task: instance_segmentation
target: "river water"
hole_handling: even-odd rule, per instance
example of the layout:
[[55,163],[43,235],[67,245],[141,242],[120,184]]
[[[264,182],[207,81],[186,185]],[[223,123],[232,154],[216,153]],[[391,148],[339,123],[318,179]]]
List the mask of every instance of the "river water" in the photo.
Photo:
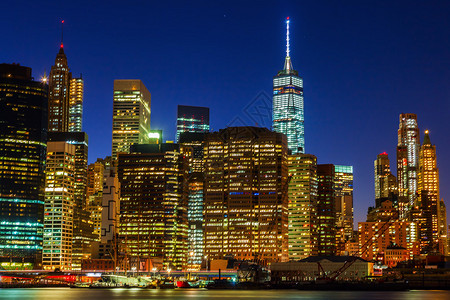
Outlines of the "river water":
[[222,300],[243,299],[250,300],[257,299],[261,300],[270,299],[296,299],[327,300],[338,299],[387,300],[395,299],[408,300],[450,300],[450,291],[423,291],[389,292],[329,291],[308,291],[286,290],[253,290],[249,291],[229,290],[178,289],[174,290],[129,289],[97,289],[99,290],[85,289],[55,288],[35,288],[11,289],[0,289],[0,300],[19,300],[23,299],[32,300],[115,300],[130,299],[137,300],[141,299],[152,300],[181,300],[186,299],[193,300],[197,299],[206,300],[210,299],[217,300]]

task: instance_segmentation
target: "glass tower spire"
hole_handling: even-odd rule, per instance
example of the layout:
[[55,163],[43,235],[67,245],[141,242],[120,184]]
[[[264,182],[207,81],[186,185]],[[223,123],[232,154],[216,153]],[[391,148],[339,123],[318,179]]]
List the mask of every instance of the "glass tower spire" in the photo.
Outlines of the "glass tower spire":
[[289,150],[294,154],[301,153],[305,153],[304,142],[304,116],[303,79],[298,76],[298,72],[293,69],[290,54],[290,49],[289,26],[290,21],[288,16],[286,20],[286,56],[283,70],[279,71],[277,75],[273,77],[273,131],[283,133],[287,136]]

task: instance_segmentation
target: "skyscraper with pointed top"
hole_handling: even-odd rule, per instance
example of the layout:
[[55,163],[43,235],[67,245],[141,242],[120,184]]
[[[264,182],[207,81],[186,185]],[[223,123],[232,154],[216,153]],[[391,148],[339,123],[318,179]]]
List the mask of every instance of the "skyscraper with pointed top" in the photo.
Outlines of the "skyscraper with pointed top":
[[283,70],[279,71],[277,75],[273,77],[273,131],[283,133],[287,136],[288,148],[292,154],[305,153],[304,118],[303,80],[293,68],[290,56],[289,22],[289,16],[286,20],[286,56]]
[[[55,64],[51,68],[49,79],[48,123],[48,132],[81,132],[82,130],[83,93],[83,80],[80,74],[80,78],[73,78],[68,65],[67,58],[64,51],[63,38],[63,33],[62,35],[60,48],[55,60]],[[62,20],[62,25],[65,23]]]
[[69,128],[69,87],[72,76],[68,66],[67,58],[64,52],[63,42],[61,41],[60,49],[56,57],[55,62],[51,69],[49,80],[48,122],[48,131],[67,132]]
[[420,148],[419,155],[418,182],[418,189],[417,191],[420,198],[419,205],[423,217],[425,221],[423,226],[419,226],[419,231],[420,231],[422,251],[426,253],[438,249],[438,246],[440,238],[440,228],[439,224],[440,206],[439,183],[439,171],[437,167],[436,146],[431,144],[428,129],[425,132],[423,143]]

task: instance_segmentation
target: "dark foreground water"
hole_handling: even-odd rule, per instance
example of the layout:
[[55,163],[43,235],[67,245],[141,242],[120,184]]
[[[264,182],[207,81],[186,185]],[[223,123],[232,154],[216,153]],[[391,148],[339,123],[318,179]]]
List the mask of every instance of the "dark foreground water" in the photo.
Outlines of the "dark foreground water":
[[418,291],[396,292],[384,292],[322,291],[270,290],[237,291],[233,290],[204,290],[200,289],[184,290],[154,290],[132,289],[103,289],[99,290],[85,289],[55,288],[45,288],[33,289],[26,288],[22,289],[0,289],[0,300],[13,299],[62,300],[83,300],[146,299],[155,300],[162,299],[166,300],[201,299],[226,300],[239,299],[254,300],[258,299],[262,300],[269,299],[305,299],[320,300],[343,299],[352,299],[373,300],[377,299],[386,300],[394,299],[417,300],[450,300],[450,291]]

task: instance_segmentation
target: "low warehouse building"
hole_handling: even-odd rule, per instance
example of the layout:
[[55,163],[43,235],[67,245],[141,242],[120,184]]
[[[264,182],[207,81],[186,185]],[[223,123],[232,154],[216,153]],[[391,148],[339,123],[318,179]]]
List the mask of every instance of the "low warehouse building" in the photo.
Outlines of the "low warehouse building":
[[373,276],[373,263],[364,260],[358,257],[348,256],[312,256],[302,260],[277,263],[273,263],[271,266],[271,281],[276,283],[287,282],[313,281],[319,278],[327,277],[331,278],[335,277],[336,280],[342,280],[351,281],[360,280],[368,276]]

